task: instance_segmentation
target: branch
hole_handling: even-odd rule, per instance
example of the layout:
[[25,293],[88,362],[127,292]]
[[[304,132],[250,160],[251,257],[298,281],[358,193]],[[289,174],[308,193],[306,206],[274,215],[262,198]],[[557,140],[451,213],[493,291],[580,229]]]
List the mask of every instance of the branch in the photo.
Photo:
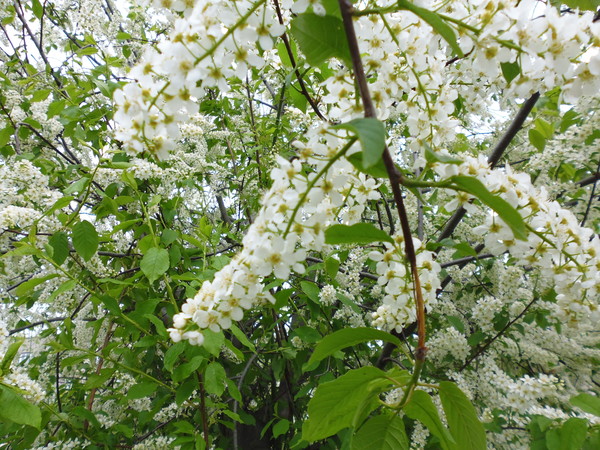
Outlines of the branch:
[[[587,204],[583,219],[582,218],[581,226],[584,226],[587,220],[595,194],[598,179],[596,178],[593,182],[592,190],[590,196],[589,200]],[[600,172],[600,160],[597,166],[596,173]]]
[[[293,52],[286,33],[283,33],[282,38],[289,58],[297,79],[299,83],[301,92],[311,106],[314,111],[321,120],[328,121],[319,110],[318,106],[308,92],[304,83],[303,79],[301,75],[294,57]],[[278,0],[273,0],[280,25],[284,25],[283,18]]]
[[459,372],[463,371],[467,367],[477,358],[497,339],[504,334],[505,331],[524,315],[537,299],[535,297],[523,310],[520,314],[511,321],[506,324],[499,332],[484,345],[470,358],[464,364],[459,370]]
[[[417,325],[418,341],[415,353],[415,364],[412,379],[405,391],[401,404],[405,404],[409,396],[416,386],[426,357],[425,336],[425,309],[417,266],[416,255],[414,247],[407,213],[404,205],[400,187],[402,180],[402,176],[396,167],[390,152],[386,144],[383,154],[383,159],[389,178],[401,225],[404,241],[405,256],[410,265],[414,286],[417,314]],[[339,4],[345,31],[353,64],[354,73],[364,108],[365,117],[376,118],[376,111],[371,98],[361,58],[352,18],[353,8],[350,0],[339,0]]]
[[[57,318],[52,318],[36,322],[20,327],[8,331],[9,336],[14,334],[37,326],[44,325],[49,323],[63,321],[69,318],[67,317],[55,317]],[[95,318],[84,318],[83,321],[93,321],[98,320]]]
[[[524,102],[521,108],[504,134],[493,150],[488,158],[488,162],[491,168],[494,168],[501,158],[507,148],[521,128],[540,96],[537,92]],[[438,237],[437,242],[450,237],[464,216],[466,211],[463,207],[459,207],[447,222],[444,228]]]

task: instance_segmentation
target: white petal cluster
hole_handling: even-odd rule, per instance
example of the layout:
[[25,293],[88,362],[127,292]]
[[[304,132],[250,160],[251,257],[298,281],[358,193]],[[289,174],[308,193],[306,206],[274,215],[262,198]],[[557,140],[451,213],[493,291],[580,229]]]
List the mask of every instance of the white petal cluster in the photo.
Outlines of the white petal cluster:
[[0,167],[0,230],[15,228],[23,228],[31,225],[42,216],[43,212],[53,205],[61,196],[60,192],[49,189],[49,177],[42,173],[40,169],[27,160],[23,159]]
[[173,341],[188,340],[195,345],[202,345],[204,339],[200,330],[209,329],[216,332],[222,329],[228,329],[233,321],[242,320],[244,311],[262,303],[274,303],[274,298],[265,288],[264,279],[270,276],[285,280],[294,272],[304,274],[307,252],[323,250],[324,244],[324,232],[327,227],[340,221],[342,211],[354,210],[353,220],[347,219],[344,223],[350,225],[359,220],[365,207],[365,199],[378,199],[377,184],[357,172],[345,158],[340,158],[331,164],[330,159],[340,152],[346,141],[325,128],[309,130],[307,142],[297,143],[301,157],[290,161],[278,157],[278,166],[271,171],[272,185],[262,201],[263,206],[243,240],[243,250],[226,266],[217,273],[212,281],[205,281],[196,296],[187,300],[181,312],[174,316],[174,326],[169,330]]
[[[404,256],[404,238],[400,232],[394,235],[395,244],[385,243],[386,252],[374,251],[369,254],[370,259],[377,261],[376,271],[379,276],[377,283],[384,288],[384,295],[382,304],[373,314],[372,325],[387,330],[395,329],[399,333],[406,324],[416,321],[415,289],[409,265]],[[433,253],[425,249],[421,241],[413,237],[413,244],[417,253],[417,264],[424,303],[426,307],[436,303],[436,292],[440,285],[439,274],[441,267],[434,259]]]
[[496,213],[490,212],[483,224],[473,230],[483,236],[487,250],[496,255],[507,252],[522,265],[539,269],[544,276],[552,280],[557,294],[558,315],[561,320],[575,326],[582,322],[597,323],[600,318],[599,300],[600,296],[600,239],[591,229],[580,226],[575,216],[555,201],[549,201],[545,190],[534,187],[528,174],[514,172],[508,165],[504,170],[491,170],[484,157],[469,157],[461,164],[440,164],[435,167],[436,172],[443,177],[458,175],[474,176],[484,184],[489,191],[500,196],[518,211],[532,230],[525,241],[515,238],[511,229]]
[[428,359],[437,365],[441,365],[445,357],[449,355],[456,361],[464,363],[470,351],[470,347],[465,336],[453,327],[448,327],[445,329],[437,332],[427,341],[428,353]]
[[[228,78],[245,79],[249,68],[260,68],[265,63],[258,53],[258,45],[263,51],[273,47],[273,38],[282,34],[285,29],[277,21],[274,11],[262,0],[252,3],[246,0],[233,2],[202,0],[194,3],[193,9],[183,17],[175,20],[169,39],[158,44],[157,50],[149,49],[144,56],[142,62],[133,68],[128,75],[137,81],[115,92],[114,99],[118,108],[114,118],[118,127],[116,137],[125,144],[125,149],[133,155],[147,150],[160,159],[166,159],[181,135],[178,124],[186,114],[191,115],[199,110],[194,100],[201,97],[207,89],[217,88],[222,92],[229,91]],[[185,2],[168,2],[179,8]]]

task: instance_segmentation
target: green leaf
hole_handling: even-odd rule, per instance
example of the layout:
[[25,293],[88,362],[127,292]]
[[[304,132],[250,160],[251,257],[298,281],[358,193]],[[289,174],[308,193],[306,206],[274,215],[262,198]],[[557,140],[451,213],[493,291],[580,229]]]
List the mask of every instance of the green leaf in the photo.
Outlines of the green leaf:
[[457,330],[461,333],[465,333],[464,325],[463,321],[459,318],[455,316],[447,316],[446,318],[450,325],[451,325]]
[[207,393],[216,395],[221,396],[225,390],[225,384],[226,374],[224,369],[222,365],[217,362],[211,362],[207,367],[205,371],[204,378],[204,385]]
[[0,417],[6,420],[16,423],[16,424],[27,425],[40,429],[41,427],[41,411],[37,406],[29,402],[11,388],[4,385],[0,385]]
[[84,220],[74,226],[72,232],[72,239],[73,245],[78,254],[87,262],[97,251],[99,243],[99,236],[94,226],[88,221]]
[[215,332],[209,329],[201,330],[204,337],[204,341],[203,346],[208,352],[214,356],[218,357],[221,351],[221,347],[224,345],[225,339],[223,331]]
[[43,15],[44,9],[42,5],[39,0],[32,0],[32,4],[31,7],[34,14],[36,18],[41,19]]
[[14,294],[18,297],[22,297],[28,295],[33,289],[39,285],[44,283],[49,280],[55,278],[59,276],[58,274],[50,274],[43,277],[31,279],[20,284],[18,286],[14,291]]
[[182,364],[173,370],[173,374],[172,377],[173,381],[178,382],[183,380],[187,378],[201,366],[204,360],[204,356],[198,355],[193,357],[189,362]]
[[340,129],[345,129],[355,134],[358,138],[362,147],[363,167],[366,169],[375,165],[380,161],[385,148],[385,143],[386,135],[385,128],[382,122],[374,118],[359,118],[346,123],[336,125],[331,128]]
[[90,182],[90,178],[86,177],[84,177],[69,185],[64,191],[65,194],[69,194],[80,193],[84,191],[87,187],[88,183]]
[[440,439],[443,449],[448,450],[454,448],[455,441],[449,431],[442,423],[439,416],[438,411],[429,395],[422,390],[415,390],[408,404],[404,407],[404,411],[409,418],[417,420],[427,427],[429,431]]
[[389,178],[388,173],[382,158],[379,159],[376,164],[367,168],[364,165],[364,152],[361,151],[346,157],[349,162],[359,171],[367,174],[375,178]]
[[534,122],[535,128],[545,139],[549,139],[553,137],[554,133],[554,127],[552,124],[541,118],[537,118]]
[[479,420],[475,409],[470,401],[466,396],[454,383],[447,381],[443,381],[439,383],[439,393],[450,430],[458,446],[462,450],[485,450],[487,446],[485,429]]
[[600,4],[600,0],[562,0],[560,1],[552,1],[551,3],[559,7],[562,3],[570,7],[570,8],[582,10],[596,11]]
[[571,398],[570,401],[571,404],[579,408],[585,412],[600,417],[600,398],[586,393],[583,393],[578,395]]
[[395,241],[385,232],[375,227],[374,225],[365,223],[358,223],[352,226],[340,225],[334,225],[325,230],[325,242],[330,245],[343,244],[350,244],[354,243],[359,244],[369,244],[375,242],[379,242],[383,241],[393,243]]
[[392,384],[386,373],[374,367],[369,366],[350,371],[335,380],[319,385],[308,405],[308,418],[304,423],[302,431],[302,439],[312,442],[328,437],[347,427],[357,426],[365,416],[378,406],[377,395]]
[[308,63],[313,66],[317,66],[329,58],[336,57],[344,61],[351,67],[352,62],[348,45],[342,22],[339,18],[328,15],[323,17],[312,13],[306,13],[300,15],[292,20],[290,29],[292,35],[296,40],[305,56]]
[[0,364],[0,378],[8,374],[11,364],[17,354],[19,349],[24,342],[24,338],[20,337],[10,344],[7,348],[3,358]]
[[456,55],[462,58],[464,55],[458,44],[455,32],[437,13],[417,6],[406,0],[398,0],[398,6],[402,9],[412,12],[432,27],[450,46]]
[[77,280],[73,279],[70,279],[61,284],[57,289],[53,291],[46,301],[46,303],[50,304],[52,302],[60,295],[64,293],[73,289],[77,284]]
[[11,125],[0,130],[0,147],[3,147],[9,143],[10,139],[13,135],[14,133],[14,129]]
[[273,437],[276,438],[282,435],[285,435],[288,431],[290,426],[290,422],[286,419],[282,419],[275,424],[272,429]]
[[109,295],[102,295],[94,298],[97,298],[107,309],[107,310],[111,312],[112,314],[120,316],[121,314],[121,310],[119,304],[119,302],[113,297]]
[[530,129],[528,133],[529,140],[532,145],[537,149],[540,151],[543,151],[545,147],[546,141],[544,137],[541,132],[536,129]]
[[452,176],[451,181],[461,189],[478,198],[483,203],[494,210],[500,217],[511,229],[516,239],[525,240],[527,239],[528,230],[523,219],[517,210],[511,206],[508,202],[498,196],[491,194],[480,180],[474,177],[464,176]]
[[49,239],[49,244],[53,250],[52,258],[58,265],[62,265],[68,256],[69,254],[69,248],[68,237],[66,233],[62,232],[55,232]]
[[521,69],[518,62],[508,63],[510,62],[503,62],[505,63],[500,63],[501,69],[504,77],[508,84],[514,79],[521,73]]
[[169,254],[167,250],[163,248],[151,247],[145,254],[140,263],[140,267],[143,272],[151,283],[158,279],[161,276],[169,269],[170,262],[169,261]]
[[402,419],[396,415],[390,416],[379,415],[371,418],[363,425],[355,435],[353,439],[351,449],[354,450],[361,450],[365,449],[374,450],[400,450],[409,449],[410,447]]
[[196,377],[192,377],[183,383],[177,388],[175,402],[176,400],[177,405],[181,405],[184,401],[188,399],[195,389],[196,390],[198,387],[198,381]]
[[390,333],[372,328],[364,327],[356,328],[345,328],[337,331],[324,337],[317,345],[307,364],[308,367],[314,363],[318,362],[341,349],[361,343],[373,341],[382,341],[389,342],[397,346],[401,346],[401,341]]
[[152,396],[156,391],[157,387],[156,383],[149,381],[141,382],[136,384],[129,388],[127,394],[127,398],[132,399],[144,398]]
[[320,298],[320,289],[318,285],[312,282],[305,281],[301,281],[300,284],[302,292],[303,292],[307,295],[309,299],[313,300],[315,302],[319,302]]
[[580,450],[587,436],[588,423],[585,419],[577,418],[569,418],[560,428],[548,430],[546,434],[546,443],[548,450]]
[[232,333],[240,342],[241,343],[255,353],[256,351],[255,345],[251,342],[243,332],[234,324],[232,324],[230,328],[230,329]]
[[559,130],[560,133],[564,133],[569,127],[579,122],[581,118],[578,112],[572,109],[565,113],[560,123]]
[[453,158],[452,156],[439,152],[433,151],[427,144],[425,147],[425,158],[428,163],[431,164],[438,162],[449,164],[454,164],[458,165],[463,163],[463,160],[457,158]]
[[325,269],[328,275],[331,279],[335,279],[336,276],[339,270],[340,265],[340,261],[334,257],[330,257],[325,260]]

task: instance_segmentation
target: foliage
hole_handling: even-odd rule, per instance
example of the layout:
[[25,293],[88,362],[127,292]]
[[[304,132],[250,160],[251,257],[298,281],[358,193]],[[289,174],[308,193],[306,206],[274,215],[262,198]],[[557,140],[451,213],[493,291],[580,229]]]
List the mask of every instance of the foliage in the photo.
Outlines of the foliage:
[[597,185],[600,168],[600,24],[596,2],[409,1],[279,0],[130,0],[20,0],[0,2],[0,295],[0,440],[2,448],[207,448],[482,449],[486,448],[591,449],[600,446],[599,339],[600,220]]

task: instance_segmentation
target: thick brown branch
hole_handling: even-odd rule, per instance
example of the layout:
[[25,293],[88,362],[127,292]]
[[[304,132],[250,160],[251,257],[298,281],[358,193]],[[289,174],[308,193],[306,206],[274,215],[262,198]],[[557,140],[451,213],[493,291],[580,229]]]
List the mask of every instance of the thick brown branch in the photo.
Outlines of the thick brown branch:
[[[400,221],[404,239],[405,255],[410,264],[414,285],[414,291],[416,300],[418,331],[418,343],[415,356],[418,361],[424,361],[426,352],[425,341],[425,317],[424,304],[418,271],[415,251],[407,213],[404,204],[401,190],[402,176],[395,165],[389,149],[385,146],[383,154],[383,159],[389,178]],[[353,64],[353,70],[363,104],[365,117],[376,118],[376,111],[373,104],[361,58],[352,18],[353,7],[349,0],[339,0],[340,8],[345,31]]]

